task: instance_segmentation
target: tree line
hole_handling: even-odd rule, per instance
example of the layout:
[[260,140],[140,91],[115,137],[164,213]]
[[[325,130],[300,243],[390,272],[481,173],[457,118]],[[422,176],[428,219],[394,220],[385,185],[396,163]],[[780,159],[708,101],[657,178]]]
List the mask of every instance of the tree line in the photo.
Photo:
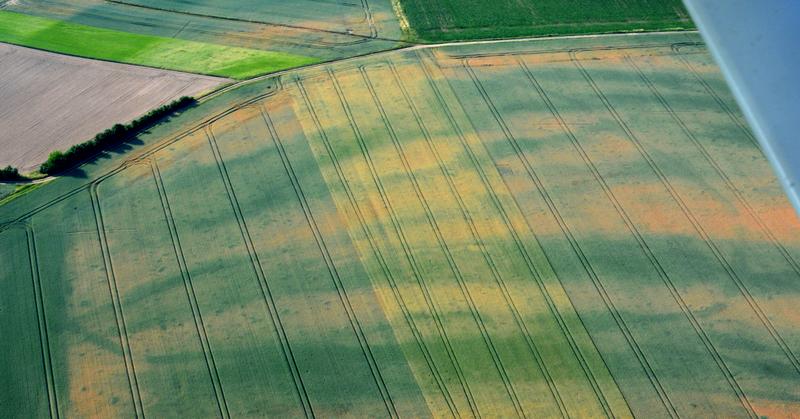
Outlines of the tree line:
[[5,168],[0,169],[0,181],[15,181],[22,180],[25,178],[19,173],[18,169],[9,165]]
[[102,151],[106,150],[129,140],[132,136],[140,131],[153,125],[160,120],[175,113],[196,105],[196,99],[187,96],[183,96],[175,101],[152,110],[141,117],[127,124],[117,124],[96,135],[93,139],[74,145],[64,152],[60,151],[55,151],[50,154],[47,160],[40,167],[39,171],[44,174],[51,175],[57,174],[69,169]]
[[[112,148],[128,141],[141,131],[154,125],[164,118],[196,105],[198,101],[192,97],[184,96],[172,102],[154,109],[127,124],[116,124],[102,132],[98,133],[93,139],[74,145],[65,151],[53,151],[45,162],[40,165],[39,172],[48,175],[53,175],[61,173],[85,161],[101,152]],[[0,168],[0,181],[19,181],[28,179],[19,173],[18,169],[9,165],[5,168]]]

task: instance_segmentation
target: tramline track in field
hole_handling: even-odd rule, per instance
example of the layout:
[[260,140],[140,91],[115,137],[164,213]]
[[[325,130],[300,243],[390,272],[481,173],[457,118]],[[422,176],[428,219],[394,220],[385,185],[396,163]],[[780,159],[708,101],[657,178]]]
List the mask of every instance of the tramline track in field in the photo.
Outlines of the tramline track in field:
[[[597,381],[596,372],[593,372],[551,294],[544,283],[542,271],[552,270],[546,255],[542,255],[548,264],[546,268],[536,267],[517,230],[514,226],[472,148],[468,143],[462,130],[459,126],[442,96],[421,56],[417,55],[421,67],[430,89],[434,92],[439,106],[445,114],[451,128],[457,135],[460,145],[467,153],[473,166],[478,174],[484,187],[492,201],[494,207],[500,215],[506,228],[512,236],[517,249],[525,260],[528,271],[536,282],[537,286],[546,302],[549,311],[554,317],[561,332],[569,344],[573,354],[578,360],[585,377],[590,384],[602,408],[607,416],[614,416],[613,410],[603,391]],[[406,91],[400,76],[394,66],[390,64],[397,82],[432,153],[436,157],[437,163],[453,194],[459,201],[460,207],[465,208],[463,201],[447,168],[432,141],[431,135],[413,101]],[[512,193],[511,196],[516,210],[522,213],[521,207]],[[551,272],[560,287],[563,293],[563,285],[555,272]],[[527,220],[523,217],[528,232],[533,235],[533,231]],[[582,323],[579,329],[588,334]],[[592,348],[600,354],[592,341]],[[603,368],[608,369],[603,360]],[[536,246],[540,246],[537,240]]]
[[122,307],[119,289],[110,253],[104,220],[97,190],[100,181],[90,183],[88,190],[93,212],[98,242],[102,254],[104,271],[108,286],[111,302],[113,307],[119,340],[124,360],[127,379],[134,410],[134,417],[141,418],[145,417],[141,395],[130,343],[127,325]]
[[[613,106],[574,53],[570,53],[573,61],[606,108],[625,133],[626,137],[634,144],[639,152],[667,190],[672,198],[676,202],[687,219],[724,269],[729,277],[736,285],[748,304],[792,364],[797,373],[800,374],[800,362],[789,346],[775,328],[771,321],[754,298],[730,263],[714,241],[705,230],[695,214],[689,207],[661,169],[657,165],[650,154]],[[744,397],[742,392],[739,397]]]
[[299,370],[294,353],[286,335],[286,330],[275,302],[274,293],[270,286],[269,281],[263,270],[260,258],[256,250],[245,219],[215,137],[213,133],[213,126],[209,124],[204,130],[206,136],[220,174],[229,203],[236,219],[238,228],[246,249],[248,257],[261,292],[261,296],[267,308],[272,326],[280,341],[282,355],[290,371],[294,388],[301,403],[304,414],[307,418],[313,418],[315,415]]
[[[288,412],[309,418],[356,411],[396,417],[411,411],[456,417],[555,415],[602,417],[720,415],[757,416],[792,411],[798,373],[790,324],[798,267],[793,253],[799,243],[776,226],[795,227],[792,220],[770,218],[784,211],[762,165],[752,181],[730,168],[754,156],[753,141],[729,130],[736,144],[708,142],[715,123],[742,131],[732,107],[708,90],[719,81],[695,50],[681,51],[693,38],[684,36],[629,37],[631,41],[555,41],[539,50],[523,41],[424,47],[326,64],[273,76],[278,88],[267,92],[251,87],[209,103],[214,98],[268,77],[228,86],[201,100],[217,111],[179,127],[124,157],[84,168],[94,179],[68,179],[6,207],[1,232],[54,215],[76,217],[63,228],[44,228],[26,242],[34,286],[25,323],[54,323],[25,338],[53,358],[36,368],[39,409],[55,415],[78,411],[72,400],[81,393],[70,383],[71,365],[90,365],[75,348],[85,344],[51,318],[59,302],[52,299],[51,267],[39,274],[37,265],[63,255],[66,260],[95,259],[102,297],[106,322],[95,321],[90,292],[65,293],[65,302],[89,327],[94,353],[109,349],[108,369],[88,391],[108,388],[124,401],[113,408],[141,418],[184,407],[226,417],[248,412]],[[88,209],[71,205],[89,194],[99,252],[82,253],[83,240],[57,240],[92,221]],[[684,184],[669,157],[684,142],[692,142],[679,150],[698,183]],[[681,95],[687,87],[714,111],[690,115]],[[156,395],[170,379],[183,382],[188,373],[195,379],[173,395]],[[763,271],[732,256],[748,249],[763,257]],[[715,224],[705,209],[725,206],[719,222],[744,222],[741,230]],[[153,315],[146,304],[166,298],[176,302]],[[67,264],[67,286],[86,287]],[[253,329],[239,339],[228,325]],[[624,102],[636,92],[646,105]],[[589,50],[607,61],[585,61]],[[774,281],[758,287],[750,275]],[[292,81],[284,90],[279,81],[284,75]],[[150,350],[153,336],[165,342]],[[362,397],[341,396],[358,388]],[[272,375],[267,384],[249,385]]]
[[[461,272],[455,263],[450,251],[443,247],[449,269],[458,284],[461,295],[468,306],[471,316],[478,327],[484,343],[490,355],[495,368],[500,376],[508,396],[518,415],[524,416],[518,396],[511,382],[489,333],[482,315],[477,307],[473,296],[466,284]],[[335,88],[340,103],[345,112],[350,126],[359,145],[359,149],[369,168],[373,181],[383,197],[387,196],[386,190],[377,173],[374,163],[371,158],[362,134],[357,125],[351,109],[346,99],[334,71],[328,70],[329,76]],[[441,232],[434,226],[434,230],[441,247]],[[394,212],[388,198],[384,198],[390,213]]]
[[559,225],[569,240],[573,249],[595,285],[599,294],[614,318],[617,324],[647,375],[666,411],[672,417],[679,417],[677,410],[653,369],[651,362],[647,357],[641,347],[637,342],[624,319],[614,305],[613,301],[594,271],[585,255],[559,213],[557,208],[553,202],[534,168],[526,158],[516,139],[505,124],[502,117],[492,103],[486,92],[481,88],[476,76],[465,59],[463,64],[471,79],[480,93],[495,120],[501,128],[505,137],[524,166],[529,178],[533,181],[537,189],[547,204],[553,216],[559,221]]
[[518,59],[518,64],[551,113],[559,122],[566,135],[570,138],[589,168],[601,185],[630,230],[665,284],[676,302],[692,325],[714,360],[728,380],[732,389],[742,402],[743,407],[749,411],[752,417],[756,415],[733,375],[706,333],[684,300],[669,276],[659,262],[637,228],[613,193],[607,182],[599,172],[595,165],[586,153],[564,119],[528,67],[522,59]]
[[220,415],[225,419],[230,419],[230,414],[214,356],[209,340],[205,324],[197,301],[197,297],[178,233],[175,221],[158,164],[155,159],[150,159],[151,172],[159,194],[159,199],[167,225],[173,250],[191,309],[196,331],[202,347],[204,359],[208,370]]
[[301,205],[308,225],[312,232],[319,250],[323,257],[329,274],[334,284],[341,303],[346,313],[351,327],[358,340],[362,352],[369,367],[376,385],[379,390],[388,414],[395,418],[399,417],[396,407],[375,358],[369,343],[366,338],[361,324],[356,315],[349,297],[323,237],[309,204],[290,161],[289,160],[281,140],[263,104],[260,108],[261,115],[269,130],[270,136],[276,146],[286,173],[290,180],[297,199]]
[[55,381],[50,339],[49,327],[46,314],[45,301],[43,294],[41,278],[39,272],[39,260],[34,231],[32,226],[27,221],[21,224],[24,227],[27,243],[32,284],[34,293],[35,304],[37,312],[38,329],[41,348],[43,365],[45,373],[45,379],[47,384],[48,402],[50,409],[50,417],[56,419],[60,418],[60,409]]
[[[546,381],[548,389],[556,403],[563,418],[569,415],[559,392],[538,348],[513,299],[504,280],[477,229],[473,219],[466,208],[460,195],[455,194],[462,216],[468,225],[474,242],[479,248],[483,258],[490,270],[493,278],[501,291],[505,302],[512,314],[515,324],[522,334],[540,372]],[[424,208],[428,222],[436,234],[439,245],[455,266],[456,264],[449,246],[439,226],[428,201],[412,169],[405,151],[376,92],[365,67],[360,67],[360,73],[380,113],[382,122],[386,129],[397,153],[402,162],[405,174],[413,186],[417,198]]]
[[[343,171],[336,154],[309,98],[302,80],[298,78],[296,82],[304,104],[312,119],[335,169],[339,180],[345,191],[352,209],[356,213],[361,229],[368,241],[371,249],[379,263],[392,291],[393,296],[403,312],[403,316],[410,328],[431,372],[434,376],[438,386],[444,397],[453,416],[458,418],[459,412],[435,361],[426,342],[415,321],[401,292],[394,275],[388,265],[370,228],[346,177]],[[423,294],[428,310],[435,321],[443,346],[447,349],[448,358],[457,374],[461,389],[469,403],[471,413],[478,418],[478,413],[474,406],[474,401],[457,360],[439,315],[431,297],[427,286],[421,277],[415,264],[411,264],[414,271],[414,276]],[[412,257],[406,256],[409,261]]]

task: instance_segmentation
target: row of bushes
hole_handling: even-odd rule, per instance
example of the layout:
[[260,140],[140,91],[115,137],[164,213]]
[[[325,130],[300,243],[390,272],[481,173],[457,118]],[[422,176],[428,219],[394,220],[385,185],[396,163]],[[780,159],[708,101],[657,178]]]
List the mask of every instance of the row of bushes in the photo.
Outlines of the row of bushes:
[[19,173],[18,169],[9,165],[5,168],[0,170],[0,181],[13,181],[24,180],[23,176]]
[[112,127],[98,134],[91,140],[71,146],[66,152],[55,151],[50,154],[46,162],[41,165],[39,171],[44,174],[53,175],[64,171],[84,161],[102,151],[123,143],[127,141],[136,133],[153,125],[162,119],[175,113],[196,105],[198,101],[191,97],[184,96],[168,104],[152,110],[143,116],[127,124],[116,124]]

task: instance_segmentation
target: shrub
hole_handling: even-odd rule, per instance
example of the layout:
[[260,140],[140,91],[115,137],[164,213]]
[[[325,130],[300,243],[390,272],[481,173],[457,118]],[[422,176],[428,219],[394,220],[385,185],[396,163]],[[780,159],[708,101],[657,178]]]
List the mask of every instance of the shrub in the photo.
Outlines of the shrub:
[[62,172],[95,155],[100,152],[126,142],[134,135],[142,130],[151,126],[166,117],[196,105],[197,101],[193,98],[185,96],[168,104],[152,110],[146,114],[126,125],[116,124],[110,128],[98,134],[91,140],[74,145],[65,152],[55,151],[50,154],[47,160],[40,167],[40,172],[51,175]]
[[17,168],[10,166],[5,167],[7,168],[0,169],[0,181],[13,181],[22,180],[23,178],[19,173]]
[[58,170],[56,169],[69,163],[64,152],[58,151],[52,151],[48,157],[47,161],[43,163],[40,167],[40,173],[51,174]]

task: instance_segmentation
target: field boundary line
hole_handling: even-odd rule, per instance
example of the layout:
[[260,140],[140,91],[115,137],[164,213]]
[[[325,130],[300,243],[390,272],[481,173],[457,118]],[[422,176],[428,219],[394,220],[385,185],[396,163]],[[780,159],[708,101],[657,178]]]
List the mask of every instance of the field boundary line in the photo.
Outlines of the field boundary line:
[[[474,59],[496,57],[513,57],[556,54],[562,54],[575,50],[575,48],[560,48],[551,50],[521,50],[505,52],[449,55],[447,58],[454,60]],[[652,49],[655,53],[658,49],[673,45],[669,43],[661,44],[644,44],[621,46],[614,46],[596,47],[581,49],[579,51],[612,51],[635,50],[645,50]],[[665,51],[650,55],[657,56],[674,56],[678,53]],[[505,64],[490,64],[483,67],[502,66]],[[695,53],[689,53],[698,55],[703,54],[700,52]],[[470,65],[474,68],[481,66]],[[685,52],[684,55],[690,55]],[[510,66],[514,64],[507,64]],[[461,67],[459,65],[454,67]]]
[[[501,360],[480,314],[457,266],[446,248],[442,248],[450,268],[458,284],[463,297],[469,308],[472,316],[481,333],[483,339],[513,405],[519,416],[525,416],[515,391],[506,373]],[[329,69],[329,74],[341,103],[360,148],[362,154],[369,168],[373,181],[378,189],[384,203],[390,211],[390,214],[395,214],[387,193],[378,175],[359,127],[356,122],[351,109],[333,71]],[[398,218],[398,230],[401,234],[402,240],[408,248],[408,255],[414,255],[408,246]],[[441,233],[437,227],[432,226],[438,240]],[[412,258],[413,262],[412,266],[417,266],[416,258]],[[443,245],[439,241],[440,248]]]
[[[279,80],[280,76],[346,63],[370,57],[433,49],[444,49],[451,47],[469,45],[515,43],[570,39],[617,37],[621,36],[632,37],[645,37],[655,35],[673,35],[681,33],[697,34],[697,31],[655,31],[653,32],[606,34],[563,36],[557,37],[529,37],[500,40],[468,41],[433,44],[414,44],[406,41],[402,41],[406,46],[390,49],[366,53],[345,58],[319,62],[289,69],[281,70],[225,85],[197,98],[201,103],[216,96],[243,86],[273,78]],[[550,50],[533,52],[536,53],[561,52],[568,52],[569,49],[554,49]],[[655,44],[651,45],[639,45],[640,48],[655,46],[670,45],[668,44]],[[700,42],[687,42],[687,44],[703,44]],[[590,49],[600,49],[605,47],[591,47]],[[610,48],[627,48],[622,46]]]
[[475,45],[494,44],[515,43],[531,41],[554,41],[568,39],[591,39],[615,37],[631,37],[661,35],[692,34],[699,34],[698,30],[681,30],[677,31],[658,31],[636,32],[611,33],[601,34],[566,35],[564,36],[539,36],[515,38],[469,41],[457,41],[434,44],[423,44],[411,48],[438,48],[450,46],[462,46]]
[[24,229],[26,237],[26,245],[28,253],[28,261],[31,274],[31,281],[33,289],[40,348],[42,352],[41,357],[48,397],[49,414],[51,418],[58,419],[60,416],[57,391],[51,351],[51,345],[49,335],[49,326],[47,320],[42,284],[39,269],[38,253],[33,226],[30,222],[23,222],[18,224]]
[[[750,417],[758,418],[752,405],[725,361],[702,326],[699,322],[649,245],[611,189],[577,139],[575,138],[575,146],[600,185],[646,256],[693,328],[711,357],[720,370],[742,406]],[[675,192],[647,153],[605,96],[577,57],[577,53],[582,52],[578,50],[570,52],[571,60],[614,119],[621,127],[629,139],[636,147],[673,197],[675,199]],[[552,104],[549,98],[531,73],[527,71],[530,80],[542,94],[542,99],[548,103]],[[685,204],[680,200],[679,204],[684,211]],[[569,137],[573,138],[574,134],[570,131]],[[563,127],[568,127],[565,121]]]
[[160,202],[168,229],[174,253],[180,272],[192,314],[197,335],[200,341],[206,365],[212,385],[220,415],[225,419],[231,418],[224,392],[206,328],[198,302],[192,280],[179,237],[177,228],[158,164],[154,157],[150,161],[150,167],[159,197]]
[[[569,417],[567,410],[548,368],[523,319],[497,267],[477,229],[472,218],[461,197],[456,190],[450,189],[456,199],[463,218],[468,225],[475,244],[480,248],[483,258],[504,298],[506,304],[510,310],[515,323],[522,333],[525,342],[529,349],[562,416]],[[402,163],[406,176],[410,181],[413,187],[417,198],[424,208],[427,220],[436,233],[440,245],[455,265],[455,261],[433,213],[408,160],[405,150],[394,129],[379,97],[376,92],[369,76],[366,67],[361,67],[360,71],[373,100],[381,115],[381,119],[386,130]],[[395,80],[397,80],[396,68],[390,63],[386,64],[392,72]],[[378,66],[373,64],[373,68]],[[415,118],[419,115],[414,114]]]
[[715,242],[705,230],[691,209],[686,203],[665,174],[658,166],[643,144],[616,110],[588,72],[579,61],[575,55],[577,53],[572,53],[573,62],[577,66],[614,119],[658,178],[682,212],[728,275],[759,319],[793,366],[796,372],[800,374],[800,361],[796,356],[777,330],[732,266]]
[[678,417],[677,411],[654,372],[643,350],[636,341],[629,327],[617,309],[604,286],[597,275],[571,231],[552,200],[535,170],[523,153],[516,139],[510,131],[495,107],[491,103],[487,93],[479,87],[480,83],[465,60],[462,65],[472,80],[476,88],[486,104],[501,130],[525,169],[528,176],[535,184],[540,194],[547,204],[550,212],[554,216],[584,268],[588,273],[605,304],[640,364],[666,410],[671,417]]
[[315,418],[313,409],[293,352],[270,287],[262,266],[243,213],[228,173],[227,168],[221,154],[216,138],[213,133],[213,125],[209,124],[204,131],[220,175],[227,196],[243,241],[257,282],[274,330],[278,337],[282,354],[287,365],[293,384],[306,418]]
[[[482,41],[461,43],[457,42],[438,45],[416,45],[395,50],[393,51],[416,51],[426,49],[440,49],[444,52],[449,47],[456,47],[466,45],[517,42],[532,42],[550,40],[558,40],[578,38],[596,38],[605,37],[628,36],[665,35],[670,34],[674,35],[678,33],[696,33],[696,31],[676,31],[672,32],[656,32],[590,35],[582,35],[558,37],[530,38],[511,39],[488,42]],[[481,58],[503,56],[536,55],[564,53],[575,50],[576,48],[562,47],[560,48],[538,50],[521,50],[501,52],[466,53],[447,55],[447,57],[456,60],[461,60],[471,58]],[[666,47],[672,46],[676,42],[663,42],[659,43],[606,46],[599,45],[580,48],[581,51],[602,51],[625,50],[629,49],[633,50]],[[691,42],[687,41],[682,43],[688,45],[705,45],[701,42]]]
[[313,234],[317,245],[322,255],[330,276],[334,283],[341,303],[347,315],[351,326],[361,348],[382,398],[388,413],[392,417],[399,417],[398,413],[376,360],[353,308],[334,262],[311,210],[310,206],[304,193],[281,140],[265,107],[262,103],[259,108],[263,119],[269,130],[272,139],[279,154],[286,173],[289,178],[297,198],[303,210],[307,223]]
[[134,416],[138,418],[145,418],[144,408],[132,353],[127,326],[121,302],[120,292],[117,283],[103,218],[98,189],[101,182],[112,175],[90,182],[88,190],[96,227],[98,243],[100,247],[105,275],[113,308],[122,351],[131,398],[134,406]]
[[[435,362],[425,342],[424,337],[418,328],[397,285],[396,281],[370,229],[351,189],[333,149],[306,91],[302,80],[298,79],[295,80],[305,105],[311,116],[318,133],[324,144],[341,184],[342,184],[354,213],[356,213],[361,228],[370,245],[372,251],[389,283],[396,301],[400,307],[409,326],[437,383],[453,416],[460,417],[457,407]],[[458,368],[455,364],[454,356],[439,325],[440,320],[434,320],[437,327],[437,331],[454,370],[458,374]],[[435,308],[431,307],[429,299],[424,297],[428,309],[434,319],[438,318]],[[467,389],[461,375],[457,376],[467,398]],[[422,288],[424,284],[418,283],[418,287]]]
[[[536,266],[518,232],[514,226],[474,151],[467,141],[463,132],[457,123],[423,61],[422,57],[418,56],[419,64],[425,74],[429,87],[433,90],[439,105],[459,139],[460,145],[467,153],[472,164],[475,168],[487,193],[513,239],[517,250],[525,261],[527,268],[538,288],[551,314],[574,355],[577,359],[582,371],[606,416],[611,418],[615,415],[582,351],[543,280],[543,275]],[[395,71],[395,76],[433,154],[452,191],[458,195],[457,189],[438,152],[434,146],[430,133],[410,96],[406,93],[400,75]],[[626,404],[629,414],[630,409],[608,367],[568,296],[564,291],[569,303],[600,360]],[[545,253],[526,217],[522,216],[525,225],[535,241],[552,272],[559,287],[564,290],[561,280],[552,268],[549,259]],[[522,214],[521,208],[516,198],[510,194],[516,209]],[[501,175],[501,180],[505,183],[505,179]],[[464,206],[463,199],[460,205]]]

